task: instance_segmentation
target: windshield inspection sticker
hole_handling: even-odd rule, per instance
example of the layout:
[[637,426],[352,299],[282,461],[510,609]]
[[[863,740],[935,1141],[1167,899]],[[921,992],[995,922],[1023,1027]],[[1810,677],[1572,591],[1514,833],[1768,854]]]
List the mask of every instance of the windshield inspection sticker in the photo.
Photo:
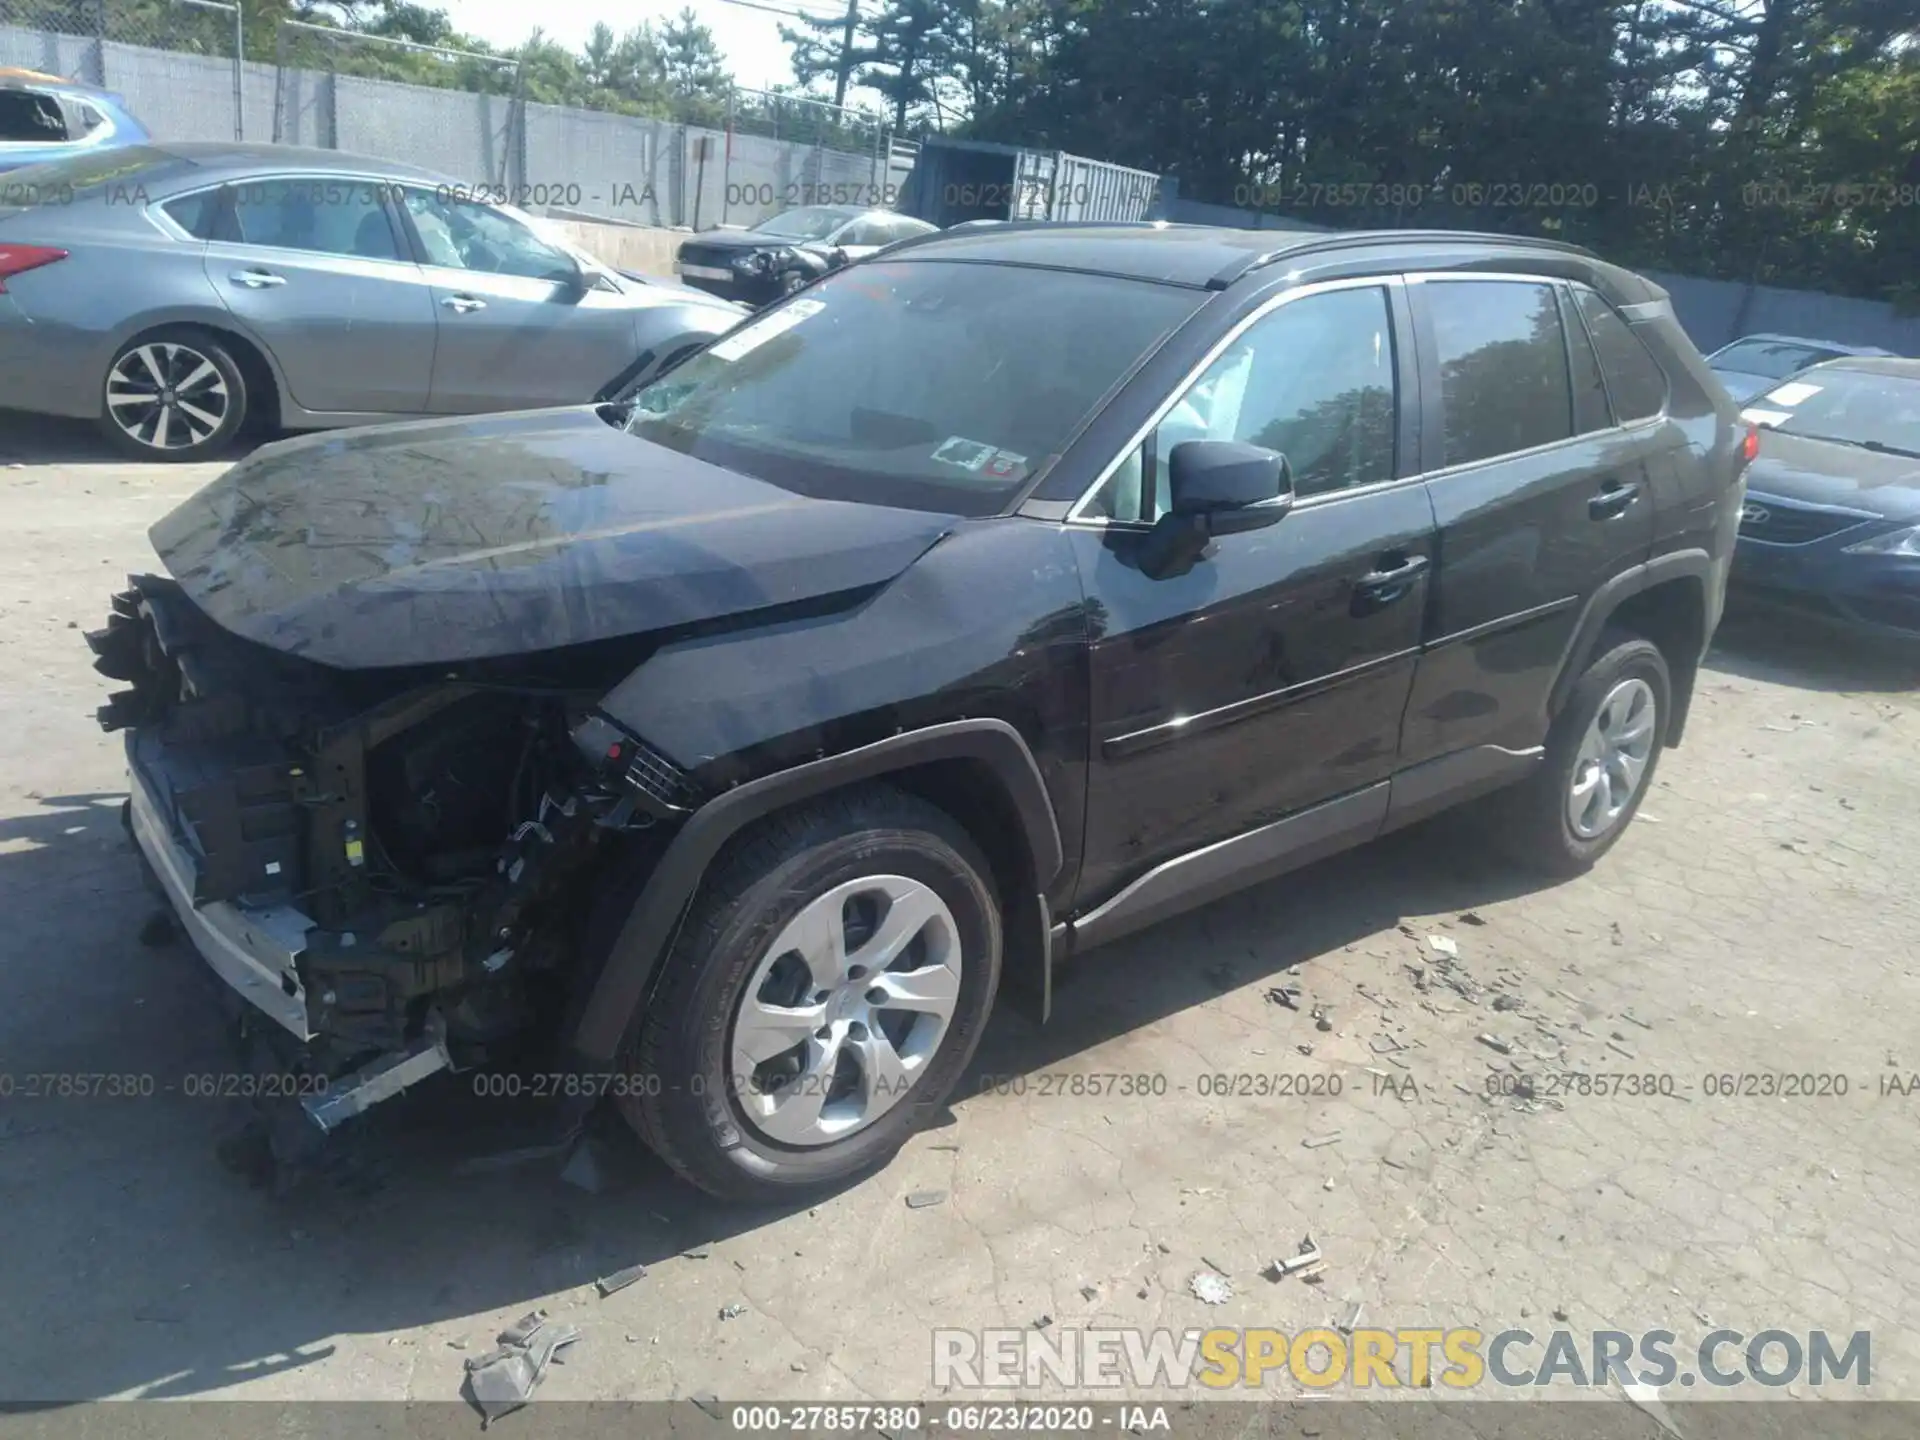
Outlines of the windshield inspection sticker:
[[999,453],[993,446],[956,436],[947,439],[934,452],[932,458],[937,461],[977,472]]
[[795,327],[824,308],[824,302],[813,299],[799,299],[790,302],[775,313],[752,323],[709,348],[708,353],[723,361],[731,362],[741,358],[760,346]]
[[1800,382],[1792,382],[1781,386],[1764,397],[1771,404],[1795,406],[1821,391],[1822,386]]

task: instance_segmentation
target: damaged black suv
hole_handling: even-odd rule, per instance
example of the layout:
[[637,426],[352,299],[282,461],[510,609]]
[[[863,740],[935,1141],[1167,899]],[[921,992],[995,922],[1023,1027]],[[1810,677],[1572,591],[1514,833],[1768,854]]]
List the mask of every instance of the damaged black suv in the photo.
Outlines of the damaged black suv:
[[1697,665],[1717,622],[1753,439],[1650,283],[1567,246],[1444,232],[1314,235],[1155,226],[1010,226],[913,242],[819,282],[653,382],[631,404],[393,426],[268,445],[153,527],[166,576],[137,576],[91,641],[102,671],[129,684],[101,712],[127,739],[136,843],[199,953],[316,1078],[299,1119],[318,1133],[442,1068],[534,1066],[557,1075],[559,1134],[608,1101],[677,1172],[719,1196],[770,1199],[881,1165],[960,1079],[1003,984],[1048,1007],[1052,970],[1068,955],[1466,800],[1484,796],[1490,837],[1561,873],[1580,871],[1617,840],[1684,724]]

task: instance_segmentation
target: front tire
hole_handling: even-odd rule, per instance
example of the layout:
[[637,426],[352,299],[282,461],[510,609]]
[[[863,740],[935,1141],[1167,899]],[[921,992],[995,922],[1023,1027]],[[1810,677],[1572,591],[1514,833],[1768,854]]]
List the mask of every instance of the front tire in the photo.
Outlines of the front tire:
[[1517,859],[1548,874],[1569,878],[1585,872],[1620,839],[1652,784],[1671,710],[1671,682],[1666,660],[1657,646],[1642,638],[1615,631],[1604,638],[1601,653],[1580,677],[1550,732],[1543,762],[1528,780],[1500,797],[1490,816],[1500,843]]
[[177,463],[206,460],[218,455],[229,445],[245,421],[250,400],[245,376],[227,348],[213,334],[190,327],[169,327],[134,338],[114,356],[103,383],[100,428],[118,448],[139,459]]
[[989,866],[963,828],[940,808],[887,786],[850,791],[769,819],[736,839],[711,870],[663,967],[629,1050],[618,1105],[629,1124],[679,1175],[724,1200],[778,1203],[842,1184],[882,1166],[947,1099],[975,1052],[997,989],[1003,937]]

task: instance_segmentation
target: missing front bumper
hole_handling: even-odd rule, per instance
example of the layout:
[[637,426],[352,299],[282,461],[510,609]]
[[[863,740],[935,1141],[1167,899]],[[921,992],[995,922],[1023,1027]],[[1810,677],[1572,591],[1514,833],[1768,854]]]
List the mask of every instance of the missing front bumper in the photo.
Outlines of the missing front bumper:
[[244,999],[303,1043],[312,1039],[305,992],[296,965],[313,922],[299,910],[283,905],[244,908],[223,900],[196,906],[193,899],[199,871],[193,855],[176,837],[173,825],[151,785],[135,762],[133,731],[127,737],[130,780],[129,824],[133,837],[188,937],[207,964]]

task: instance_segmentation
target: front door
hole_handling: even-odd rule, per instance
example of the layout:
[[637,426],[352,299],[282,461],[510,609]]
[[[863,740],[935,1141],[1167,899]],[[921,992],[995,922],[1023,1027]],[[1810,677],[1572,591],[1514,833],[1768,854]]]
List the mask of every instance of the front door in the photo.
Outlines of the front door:
[[[1295,291],[1231,338],[1069,525],[1097,629],[1091,657],[1092,733],[1086,853],[1077,908],[1084,916],[1161,866],[1330,801],[1338,802],[1298,832],[1301,842],[1348,843],[1378,827],[1397,754],[1399,725],[1418,655],[1434,545],[1431,507],[1400,432],[1399,410],[1413,379],[1398,283],[1378,279]],[[1155,579],[1138,565],[1146,526],[1167,508],[1166,456],[1180,440],[1239,439],[1286,455],[1296,496],[1293,511],[1268,528],[1219,537],[1187,573]],[[1268,848],[1290,849],[1294,841],[1277,832]]]
[[308,411],[416,414],[426,410],[435,346],[435,312],[427,279],[406,254],[387,205],[385,181],[314,174],[243,180],[229,186],[203,261],[209,280],[234,315],[270,350],[295,404]]
[[634,297],[593,283],[570,257],[514,216],[493,207],[411,187],[404,192],[405,209],[418,241],[439,324],[429,408],[438,413],[471,413],[591,402],[609,383],[629,369],[637,357]]

